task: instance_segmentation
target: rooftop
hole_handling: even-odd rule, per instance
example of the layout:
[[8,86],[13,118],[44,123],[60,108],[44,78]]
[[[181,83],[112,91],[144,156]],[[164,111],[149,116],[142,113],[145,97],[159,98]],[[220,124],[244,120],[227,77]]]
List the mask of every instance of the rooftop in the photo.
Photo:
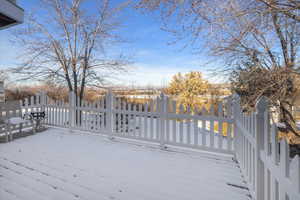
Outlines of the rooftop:
[[0,0],[0,30],[18,24],[22,23],[24,20],[24,10],[15,3],[17,3],[16,0]]

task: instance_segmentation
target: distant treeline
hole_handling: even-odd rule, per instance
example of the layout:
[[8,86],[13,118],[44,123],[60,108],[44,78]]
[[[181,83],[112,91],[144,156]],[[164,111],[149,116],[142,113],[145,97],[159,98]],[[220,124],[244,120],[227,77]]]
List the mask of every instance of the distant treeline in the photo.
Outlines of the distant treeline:
[[[66,87],[57,85],[49,84],[40,84],[42,85],[28,86],[10,87],[6,89],[5,90],[6,101],[11,101],[20,100],[34,95],[41,92],[46,92],[47,95],[54,100],[61,100],[68,101],[68,90]],[[125,97],[131,95],[138,95],[149,96],[149,98],[154,95],[160,93],[160,90],[154,89],[126,89],[122,90],[118,89],[119,90],[113,90],[113,91],[115,95]],[[87,101],[91,102],[101,98],[107,91],[106,89],[100,88],[94,88],[90,87],[86,89],[84,96],[84,100]]]

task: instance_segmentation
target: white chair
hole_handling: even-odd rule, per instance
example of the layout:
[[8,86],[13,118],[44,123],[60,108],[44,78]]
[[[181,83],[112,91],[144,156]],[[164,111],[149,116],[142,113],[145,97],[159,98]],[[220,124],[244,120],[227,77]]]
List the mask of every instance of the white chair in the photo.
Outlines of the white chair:
[[23,119],[20,117],[13,117],[9,118],[4,121],[6,126],[6,142],[8,142],[12,140],[13,140],[13,136],[12,127],[16,126],[17,124],[19,127],[19,133],[21,134],[23,128],[23,124],[29,121],[24,119]]
[[14,133],[13,132],[15,127],[18,126],[19,130],[19,133],[21,133],[23,128],[23,124],[29,122],[29,120],[26,120],[22,118],[22,112],[21,107],[19,102],[6,102],[0,104],[0,110],[1,114],[0,119],[0,128],[5,130],[5,136],[6,142],[12,141]]
[[9,140],[8,135],[9,135],[7,127],[7,124],[5,124],[4,120],[0,120],[0,129],[2,132],[3,130],[5,135],[6,141],[7,142]]

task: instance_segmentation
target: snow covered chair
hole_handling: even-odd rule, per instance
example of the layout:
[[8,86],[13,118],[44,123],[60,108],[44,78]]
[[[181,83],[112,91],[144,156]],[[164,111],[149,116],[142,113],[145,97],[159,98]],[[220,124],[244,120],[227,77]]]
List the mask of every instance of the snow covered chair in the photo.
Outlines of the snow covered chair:
[[6,142],[8,139],[8,131],[7,126],[4,120],[0,119],[0,131],[2,134],[3,132],[6,138]]
[[5,103],[1,103],[0,106],[0,113],[1,111],[0,120],[0,128],[5,130],[5,138],[6,142],[8,142],[12,140],[13,138],[15,127],[18,127],[19,129],[19,133],[21,133],[23,128],[23,124],[29,122],[29,121],[22,118],[22,111],[19,102],[7,102]]

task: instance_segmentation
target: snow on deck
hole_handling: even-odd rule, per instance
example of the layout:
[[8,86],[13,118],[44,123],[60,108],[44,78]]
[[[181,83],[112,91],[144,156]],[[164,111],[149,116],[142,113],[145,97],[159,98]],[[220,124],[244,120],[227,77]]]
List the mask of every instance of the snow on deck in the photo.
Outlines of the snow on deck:
[[82,133],[69,133],[68,130],[51,128],[44,132],[31,136],[15,140],[10,143],[0,144],[0,200],[18,199],[27,200],[46,200],[50,199],[57,200],[81,199],[88,200],[118,200],[203,200],[243,200],[250,199],[248,190],[246,189],[238,166],[230,156],[219,155],[181,150],[161,150],[150,145],[139,144],[117,139],[113,141],[101,136]]

